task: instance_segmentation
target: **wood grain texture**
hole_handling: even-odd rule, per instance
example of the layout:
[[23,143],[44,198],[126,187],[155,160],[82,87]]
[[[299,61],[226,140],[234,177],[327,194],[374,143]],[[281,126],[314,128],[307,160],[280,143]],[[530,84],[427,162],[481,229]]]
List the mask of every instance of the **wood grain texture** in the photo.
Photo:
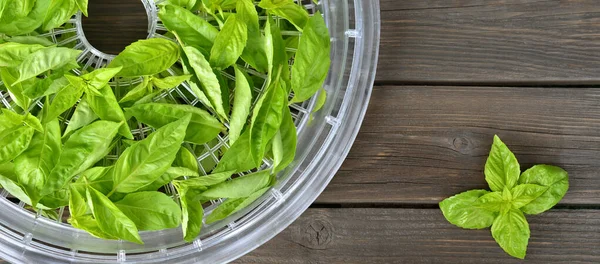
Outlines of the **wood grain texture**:
[[422,83],[517,84],[547,84],[572,83],[597,84],[600,80],[600,6],[595,0],[572,0],[568,1],[542,0],[463,0],[459,1],[437,0],[381,0],[382,27],[380,60],[377,81],[388,83]]
[[368,204],[372,203],[430,205],[455,194],[475,188],[487,189],[483,174],[484,164],[489,152],[494,134],[498,134],[515,154],[523,169],[539,164],[551,164],[563,167],[570,173],[570,189],[561,204],[566,205],[600,205],[600,89],[519,88],[405,86],[379,86],[374,89],[372,100],[360,132],[348,157],[340,170],[316,202],[323,204]]
[[100,1],[89,1],[89,17],[83,19],[83,28],[87,39],[94,47],[103,52],[116,55],[122,51],[125,47],[134,42],[141,39],[146,39],[148,35],[148,18],[144,6],[140,0],[104,0]]
[[[479,230],[467,230],[456,227],[446,222],[440,210],[436,209],[349,209],[310,209],[290,227],[266,244],[234,263],[503,263],[524,263],[507,255],[497,245],[491,236],[489,229]],[[592,210],[554,210],[535,216],[528,216],[531,232],[526,263],[600,263],[600,211]]]

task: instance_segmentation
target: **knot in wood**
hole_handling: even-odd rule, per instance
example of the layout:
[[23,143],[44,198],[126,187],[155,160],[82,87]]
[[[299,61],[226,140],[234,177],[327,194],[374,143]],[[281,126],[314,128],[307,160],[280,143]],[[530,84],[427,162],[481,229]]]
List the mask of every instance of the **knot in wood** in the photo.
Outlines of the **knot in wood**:
[[292,240],[297,243],[305,247],[312,249],[326,249],[330,243],[332,239],[333,235],[333,229],[331,224],[328,220],[322,219],[310,219],[293,231],[292,236]]

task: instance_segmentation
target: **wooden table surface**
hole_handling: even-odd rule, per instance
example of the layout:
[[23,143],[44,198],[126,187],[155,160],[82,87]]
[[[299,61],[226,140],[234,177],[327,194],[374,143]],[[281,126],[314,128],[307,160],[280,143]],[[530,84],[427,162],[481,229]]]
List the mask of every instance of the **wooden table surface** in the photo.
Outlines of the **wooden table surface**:
[[[487,187],[483,175],[483,168],[494,134],[498,134],[512,149],[524,168],[543,163],[561,166],[570,173],[570,189],[562,202],[549,212],[529,218],[531,235],[526,263],[600,263],[600,89],[595,87],[600,84],[600,2],[593,0],[380,0],[382,23],[380,64],[370,106],[360,133],[344,165],[314,205],[290,227],[266,244],[236,262],[245,263],[520,263],[500,250],[492,238],[489,230],[464,230],[447,223],[438,207],[438,202],[447,197],[470,189]],[[143,38],[146,30],[145,14],[138,0],[90,1],[90,18],[84,23],[91,43],[106,51],[118,51],[136,39]]]

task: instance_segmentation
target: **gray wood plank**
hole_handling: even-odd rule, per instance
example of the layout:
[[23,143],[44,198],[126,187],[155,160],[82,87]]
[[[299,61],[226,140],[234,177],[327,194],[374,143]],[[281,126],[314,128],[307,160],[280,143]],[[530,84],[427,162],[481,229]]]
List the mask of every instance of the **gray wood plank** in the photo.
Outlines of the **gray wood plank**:
[[465,0],[459,1],[437,0],[381,0],[382,29],[381,50],[377,81],[391,83],[397,82],[410,83],[470,83],[515,84],[598,83],[600,79],[600,33],[600,5],[594,0],[550,1],[530,0]]
[[600,205],[600,89],[452,87],[417,86],[408,87],[378,86],[374,90],[370,106],[358,137],[346,161],[331,183],[318,199],[317,204],[360,204],[381,203],[434,205],[446,197],[471,189],[488,187],[482,173],[494,134],[498,134],[513,151],[525,170],[535,164],[551,164],[563,167],[570,173],[570,189],[563,201],[562,205]]
[[531,232],[526,262],[517,260],[504,253],[497,245],[491,236],[489,229],[479,230],[465,230],[449,224],[438,209],[347,209],[310,209],[290,227],[269,242],[234,263],[550,263],[600,263],[600,210],[556,210],[533,216],[528,216]]

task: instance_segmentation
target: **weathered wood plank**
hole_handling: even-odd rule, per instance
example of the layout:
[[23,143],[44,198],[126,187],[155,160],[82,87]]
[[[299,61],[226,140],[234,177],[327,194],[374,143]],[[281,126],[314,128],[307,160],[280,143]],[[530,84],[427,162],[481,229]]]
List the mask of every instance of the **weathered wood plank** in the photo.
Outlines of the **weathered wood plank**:
[[[310,209],[290,227],[266,244],[237,261],[236,263],[504,263],[522,263],[504,253],[497,245],[491,236],[489,229],[483,230],[465,230],[449,224],[438,209],[347,209]],[[600,263],[600,210],[554,210],[537,216],[528,216],[531,232],[526,263]]]
[[318,199],[317,203],[361,203],[434,204],[447,197],[470,189],[487,187],[482,173],[494,134],[498,134],[516,154],[524,170],[535,164],[553,164],[565,168],[570,174],[570,189],[561,204],[572,204],[600,205],[600,89],[515,88],[461,87],[431,87],[425,86],[403,87],[382,86],[375,87],[370,106],[358,137],[346,161],[331,183]]
[[377,80],[390,83],[396,82],[439,83],[449,82],[464,83],[509,83],[513,84],[534,83],[588,83],[597,84],[600,80],[600,7],[595,0],[550,1],[530,0],[469,0],[459,1],[437,0],[381,0],[382,25],[381,52]]

